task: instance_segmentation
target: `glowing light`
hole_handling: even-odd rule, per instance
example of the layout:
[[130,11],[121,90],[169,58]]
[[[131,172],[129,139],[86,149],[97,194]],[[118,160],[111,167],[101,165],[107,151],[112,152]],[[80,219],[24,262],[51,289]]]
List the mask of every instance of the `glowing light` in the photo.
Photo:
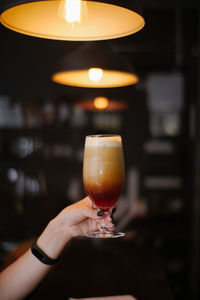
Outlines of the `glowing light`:
[[[72,41],[84,41],[107,40],[130,35],[144,28],[145,22],[140,10],[134,0],[125,1],[87,0],[21,0],[19,1],[13,0],[1,1],[0,22],[5,26],[10,29],[20,33],[42,38]],[[130,2],[130,8],[127,2]]]
[[90,68],[88,72],[89,79],[94,82],[100,81],[102,79],[103,75],[103,70],[100,68]]
[[64,19],[68,22],[72,22],[70,23],[76,22],[80,22],[81,20],[81,0],[65,0],[64,3],[63,11]]
[[94,99],[93,103],[96,109],[102,110],[107,108],[109,104],[109,102],[107,98],[105,97],[98,97]]

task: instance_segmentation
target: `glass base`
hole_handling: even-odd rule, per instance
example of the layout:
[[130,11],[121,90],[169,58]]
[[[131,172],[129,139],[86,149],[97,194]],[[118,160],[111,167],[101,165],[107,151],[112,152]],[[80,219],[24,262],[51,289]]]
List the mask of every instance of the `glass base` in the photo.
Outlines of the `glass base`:
[[87,237],[96,238],[116,238],[125,236],[125,233],[121,232],[117,232],[113,231],[114,232],[106,231],[93,231],[95,232],[90,232],[87,234],[86,235]]

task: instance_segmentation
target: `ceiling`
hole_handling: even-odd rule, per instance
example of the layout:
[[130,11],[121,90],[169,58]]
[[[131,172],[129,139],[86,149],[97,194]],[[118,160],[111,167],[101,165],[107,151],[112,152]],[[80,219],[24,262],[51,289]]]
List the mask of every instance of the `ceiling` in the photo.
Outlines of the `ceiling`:
[[[190,56],[198,47],[198,11],[199,5],[197,0],[184,1],[166,0],[142,0],[141,3],[146,24],[144,28],[139,32],[131,36],[103,42],[109,44],[116,51],[128,57],[138,72],[142,80],[150,72],[154,71],[171,70],[178,68],[184,69]],[[60,97],[62,94],[71,99],[78,97],[84,93],[90,93],[92,89],[77,88],[62,86],[51,82],[50,77],[51,73],[55,70],[57,64],[63,56],[80,46],[83,42],[72,42],[58,41],[36,38],[23,35],[12,31],[0,25],[0,35],[1,45],[0,49],[1,59],[0,86],[0,94],[8,95],[14,99],[25,100],[25,101],[50,97]],[[122,88],[120,89],[111,89],[111,93],[125,93],[131,88]]]

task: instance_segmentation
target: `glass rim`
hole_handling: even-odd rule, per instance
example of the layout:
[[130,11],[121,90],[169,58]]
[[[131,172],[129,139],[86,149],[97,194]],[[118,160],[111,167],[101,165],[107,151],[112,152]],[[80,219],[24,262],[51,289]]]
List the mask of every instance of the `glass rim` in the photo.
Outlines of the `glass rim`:
[[121,135],[119,134],[92,134],[90,135],[86,135],[86,139],[88,137],[94,138],[107,137],[117,137],[117,136],[121,137]]

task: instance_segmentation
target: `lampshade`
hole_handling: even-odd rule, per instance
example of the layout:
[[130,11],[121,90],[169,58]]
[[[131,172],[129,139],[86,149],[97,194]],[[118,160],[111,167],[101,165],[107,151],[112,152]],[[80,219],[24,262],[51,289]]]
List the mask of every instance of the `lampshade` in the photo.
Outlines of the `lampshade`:
[[139,79],[129,61],[123,56],[113,51],[109,46],[104,43],[96,42],[87,42],[77,50],[70,54],[65,57],[61,62],[59,66],[57,71],[52,75],[52,81],[60,84],[79,87],[96,88],[109,88],[126,86],[131,85],[137,83]]
[[136,0],[57,0],[1,0],[1,13],[0,20],[4,26],[14,31],[36,37],[60,40],[78,41],[103,40],[117,38],[132,34],[142,29],[145,23],[139,6]]
[[78,101],[74,104],[79,107],[80,107],[85,110],[92,111],[118,111],[125,110],[129,107],[128,106],[127,102],[121,100],[113,99],[108,98],[103,96],[99,96],[92,99],[86,99]]

